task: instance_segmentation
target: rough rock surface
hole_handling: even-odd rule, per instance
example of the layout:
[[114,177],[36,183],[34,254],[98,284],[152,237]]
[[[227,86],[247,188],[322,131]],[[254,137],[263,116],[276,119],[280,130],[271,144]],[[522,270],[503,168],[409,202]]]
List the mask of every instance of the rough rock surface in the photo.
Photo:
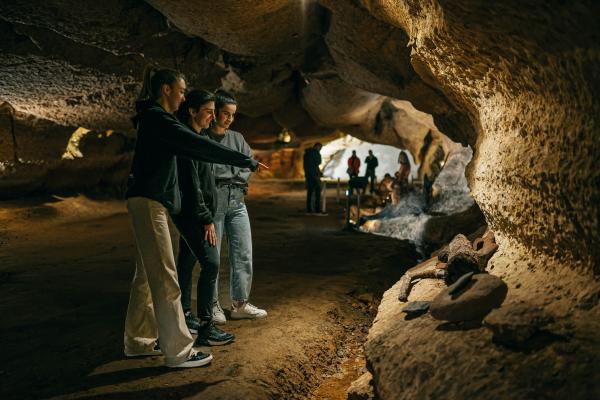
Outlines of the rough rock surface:
[[[595,324],[589,318],[598,318],[598,309],[592,317],[588,313],[576,312],[568,317],[571,322],[578,325],[578,329],[568,341],[555,340],[546,342],[544,346],[523,347],[517,350],[494,343],[492,332],[484,327],[472,327],[446,323],[433,319],[429,313],[415,319],[404,319],[402,310],[405,304],[397,300],[400,289],[398,282],[384,294],[374,323],[370,330],[365,348],[368,369],[372,372],[376,396],[382,400],[391,399],[436,398],[479,399],[499,398],[522,399],[540,398],[559,399],[565,398],[576,399],[598,398],[600,387],[597,383],[600,373],[595,366],[600,360],[600,355],[597,350]],[[445,286],[441,280],[425,279],[416,283],[412,290],[408,301],[431,301]],[[552,307],[558,313],[564,302],[553,300],[560,304],[559,308]],[[515,289],[518,294],[523,290]]]
[[485,219],[480,209],[477,204],[474,204],[464,211],[450,215],[436,216],[429,219],[425,224],[423,235],[423,240],[426,244],[428,248],[437,248],[449,242],[458,234],[465,232],[475,232],[479,228],[485,224]]
[[507,304],[500,308],[491,312],[484,320],[484,326],[492,331],[494,341],[508,346],[521,347],[525,346],[535,335],[549,333],[548,325],[554,322],[554,317],[539,306],[533,306],[524,302],[516,302],[518,303]]
[[[564,259],[578,261],[575,268],[590,269],[595,265],[598,273],[599,245],[598,218],[600,173],[593,165],[600,155],[600,144],[594,139],[598,133],[600,74],[599,25],[595,22],[600,12],[598,4],[592,2],[543,6],[533,3],[504,2],[482,7],[476,2],[451,1],[418,3],[382,0],[365,2],[365,6],[377,17],[408,32],[412,46],[411,63],[421,67],[425,76],[468,114],[470,122],[476,129],[476,137],[468,138],[475,151],[469,174],[471,191],[494,231],[518,241],[530,249]],[[578,160],[575,164],[566,160]]]
[[499,307],[505,299],[508,289],[505,283],[498,277],[488,274],[476,274],[470,280],[465,287],[454,292],[451,286],[442,291],[432,302],[430,308],[430,313],[435,319],[453,322],[463,321],[480,320],[485,316],[493,309]]
[[347,400],[370,400],[374,398],[374,393],[372,385],[372,376],[370,372],[366,372],[353,382],[347,391]]
[[[64,138],[51,132],[61,128],[73,131],[80,127],[95,131],[113,130],[129,137],[133,135],[130,122],[133,101],[139,89],[142,69],[148,63],[181,69],[186,75],[189,86],[212,89],[223,87],[235,93],[240,103],[240,124],[235,126],[248,136],[251,143],[274,142],[280,129],[287,128],[298,138],[316,138],[341,130],[359,137],[408,149],[421,164],[420,176],[428,172],[429,164],[438,146],[446,152],[453,144],[434,124],[431,116],[422,112],[448,113],[451,107],[442,95],[423,83],[410,64],[406,33],[374,18],[361,6],[344,2],[226,1],[215,4],[204,3],[130,0],[123,2],[114,0],[86,5],[72,0],[6,2],[0,5],[0,31],[3,35],[0,59],[0,99],[18,111],[15,118],[42,119],[50,125],[42,133],[32,132],[32,149],[46,146],[67,147]],[[0,175],[5,187],[23,187],[23,181],[33,187],[39,187],[39,177],[18,162]],[[58,160],[54,155],[36,160],[43,176]],[[49,186],[56,188],[86,186],[76,175],[72,178]],[[126,174],[127,167],[116,163],[108,166],[99,163],[95,169],[123,169],[119,176]],[[381,42],[385,43],[380,61],[372,57],[372,48],[379,48]],[[10,138],[10,132],[2,127],[0,137]],[[12,158],[2,155],[1,164],[9,163]],[[25,165],[34,160],[23,158]]]

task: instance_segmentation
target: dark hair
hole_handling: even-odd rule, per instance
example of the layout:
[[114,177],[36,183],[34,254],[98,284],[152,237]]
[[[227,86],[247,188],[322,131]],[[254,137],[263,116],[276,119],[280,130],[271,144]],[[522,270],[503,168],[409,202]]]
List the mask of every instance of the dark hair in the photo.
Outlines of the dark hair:
[[230,93],[222,89],[220,89],[215,92],[215,113],[218,115],[219,112],[222,107],[229,104],[237,105],[237,102],[233,94]]
[[200,90],[193,90],[186,94],[186,99],[182,103],[177,111],[177,118],[182,122],[189,125],[190,117],[189,109],[199,110],[200,107],[204,104],[211,101],[215,101],[215,95],[208,91],[199,89]]
[[182,73],[172,69],[157,69],[151,66],[147,66],[144,71],[143,85],[138,98],[138,101],[143,100],[156,100],[161,97],[161,93],[160,93],[162,86],[166,84],[170,86],[179,79],[186,79]]

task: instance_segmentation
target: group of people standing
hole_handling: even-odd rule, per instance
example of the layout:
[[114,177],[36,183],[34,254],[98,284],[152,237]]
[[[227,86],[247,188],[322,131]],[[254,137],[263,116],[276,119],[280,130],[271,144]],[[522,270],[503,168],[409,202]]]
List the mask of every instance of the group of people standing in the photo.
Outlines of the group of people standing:
[[[229,129],[237,109],[237,102],[232,95],[224,91],[213,93],[203,90],[194,90],[186,94],[185,77],[177,71],[165,69],[157,70],[147,69],[133,121],[138,133],[127,193],[127,206],[131,218],[136,248],[136,269],[132,284],[125,325],[124,342],[125,354],[130,357],[163,354],[168,367],[198,367],[212,362],[212,355],[196,350],[193,346],[212,346],[232,343],[236,337],[215,326],[227,322],[218,298],[218,279],[222,235],[227,234],[229,246],[231,311],[230,319],[251,319],[267,317],[267,312],[248,302],[252,281],[252,242],[249,218],[244,201],[251,173],[263,165],[253,159],[251,150],[241,134]],[[197,284],[197,314],[192,313],[192,272],[196,261],[200,261],[201,271]],[[180,233],[179,255],[175,261],[168,223],[170,217]]]
[[[321,181],[322,173],[319,166],[322,162],[320,151],[322,148],[322,143],[317,143],[305,150],[303,161],[307,194],[306,205],[307,213],[311,214],[324,215],[321,211]],[[386,173],[379,186],[379,192],[384,193],[384,197],[388,198],[391,193],[392,204],[396,203],[400,195],[408,191],[409,182],[409,178],[411,174],[411,165],[406,151],[400,151],[398,158],[399,169],[395,173],[393,178],[389,173]],[[368,154],[364,161],[366,167],[365,178],[359,178],[365,182],[358,182],[360,188],[365,190],[367,183],[370,183],[370,193],[374,194],[376,191],[377,179],[376,170],[380,163],[372,150],[368,150]],[[351,155],[347,160],[347,167],[346,172],[349,178],[349,192],[351,196],[354,186],[354,180],[359,177],[359,173],[361,165],[361,160],[357,155],[356,150],[353,150]]]
[[[372,150],[368,150],[368,155],[365,159],[366,169],[365,177],[370,181],[370,192],[372,195],[375,191],[376,177],[376,169],[379,165],[377,157],[373,154]],[[354,149],[351,156],[347,161],[348,166],[347,171],[350,180],[356,177],[358,177],[361,163]]]

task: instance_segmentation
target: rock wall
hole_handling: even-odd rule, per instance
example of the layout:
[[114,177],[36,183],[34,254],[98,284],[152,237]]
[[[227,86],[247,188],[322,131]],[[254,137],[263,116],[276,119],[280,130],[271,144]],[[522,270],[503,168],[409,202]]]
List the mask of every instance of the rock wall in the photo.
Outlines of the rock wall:
[[[487,329],[445,326],[427,316],[405,322],[395,288],[386,294],[367,344],[367,357],[373,373],[376,391],[382,399],[423,397],[474,398],[593,398],[599,395],[600,387],[585,383],[599,380],[593,366],[599,358],[600,348],[593,338],[598,328],[600,288],[597,276],[600,272],[598,220],[599,172],[593,166],[600,157],[598,141],[598,95],[600,66],[599,28],[596,20],[600,14],[597,3],[587,2],[574,4],[494,3],[451,1],[405,2],[387,1],[368,1],[363,4],[374,16],[406,31],[410,38],[412,64],[423,79],[443,92],[454,105],[465,114],[476,135],[467,139],[474,149],[474,157],[467,172],[470,188],[489,225],[497,234],[500,249],[488,266],[488,271],[504,279],[510,288],[505,305],[509,315],[522,304],[540,307],[561,325],[554,341],[537,348],[511,349],[493,342]],[[423,292],[418,291],[408,300],[425,300],[441,290],[423,281]],[[529,327],[537,318],[533,312],[518,322]]]
[[599,26],[595,21],[600,14],[597,3],[553,4],[506,2],[495,4],[455,1],[403,2],[383,1],[365,1],[365,6],[378,18],[404,30],[410,37],[412,65],[428,83],[438,88],[467,116],[477,135],[468,139],[475,149],[469,175],[471,191],[493,229],[502,237],[513,239],[529,249],[571,263],[574,269],[598,272],[599,248],[598,217],[600,172],[594,166],[600,155],[598,135],[600,67]]

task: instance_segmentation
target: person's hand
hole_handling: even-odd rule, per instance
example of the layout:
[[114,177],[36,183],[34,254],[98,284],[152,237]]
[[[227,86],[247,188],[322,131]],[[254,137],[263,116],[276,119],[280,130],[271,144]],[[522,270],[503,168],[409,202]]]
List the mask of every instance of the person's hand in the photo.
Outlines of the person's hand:
[[217,244],[217,238],[216,231],[214,223],[210,223],[212,224],[204,225],[204,240],[208,242],[211,247],[215,247]]

